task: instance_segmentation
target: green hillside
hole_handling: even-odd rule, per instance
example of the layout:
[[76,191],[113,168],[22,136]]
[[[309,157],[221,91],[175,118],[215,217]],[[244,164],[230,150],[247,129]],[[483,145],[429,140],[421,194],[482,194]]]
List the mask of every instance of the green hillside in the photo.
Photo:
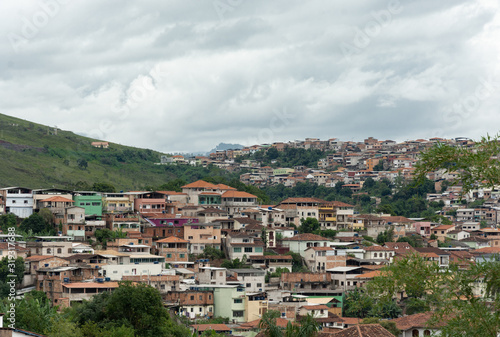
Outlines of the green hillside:
[[149,186],[158,186],[178,178],[188,181],[209,176],[228,175],[215,167],[207,169],[198,167],[154,165],[160,161],[160,153],[152,150],[135,148],[112,143],[108,149],[91,147],[91,143],[96,140],[74,134],[68,131],[64,131],[12,117],[0,114],[0,186],[23,186],[31,188],[45,188],[49,187],[64,188],[73,188],[77,186],[91,185],[95,183],[109,183],[115,186],[116,190],[127,190],[142,189]]

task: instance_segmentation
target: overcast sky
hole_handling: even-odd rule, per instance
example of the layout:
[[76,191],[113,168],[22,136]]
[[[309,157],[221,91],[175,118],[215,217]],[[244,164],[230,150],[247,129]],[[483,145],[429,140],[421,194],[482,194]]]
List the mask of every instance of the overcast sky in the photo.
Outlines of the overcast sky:
[[399,141],[421,138],[462,136],[477,138],[487,133],[496,134],[500,128],[500,27],[499,2],[495,0],[344,1],[316,0],[181,0],[152,1],[101,0],[5,0],[0,3],[0,113],[58,127],[95,138],[167,152],[182,151],[208,151],[220,142],[249,145],[314,137],[325,139],[362,140],[368,136]]

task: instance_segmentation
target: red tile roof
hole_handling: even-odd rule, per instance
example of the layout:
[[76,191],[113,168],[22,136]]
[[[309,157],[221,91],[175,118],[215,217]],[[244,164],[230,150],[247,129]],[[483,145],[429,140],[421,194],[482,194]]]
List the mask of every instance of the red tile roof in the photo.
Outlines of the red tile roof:
[[[407,330],[413,328],[421,328],[430,327],[427,323],[431,318],[433,314],[432,312],[423,312],[425,313],[420,313],[406,316],[398,318],[391,320],[392,322],[396,323],[396,327],[400,330]],[[445,321],[437,324],[437,327],[446,325]]]
[[222,194],[222,198],[257,198],[257,196],[251,194],[246,192],[241,191],[237,191],[231,190],[232,191],[228,191]]
[[284,241],[331,241],[331,240],[326,238],[319,235],[314,234],[310,233],[306,233],[302,234],[298,234],[291,238],[286,238],[282,240]]
[[189,241],[173,236],[172,236],[156,241],[158,243],[189,243]]
[[215,185],[202,180],[198,180],[198,181],[182,186],[182,188],[204,188],[217,189],[217,186]]

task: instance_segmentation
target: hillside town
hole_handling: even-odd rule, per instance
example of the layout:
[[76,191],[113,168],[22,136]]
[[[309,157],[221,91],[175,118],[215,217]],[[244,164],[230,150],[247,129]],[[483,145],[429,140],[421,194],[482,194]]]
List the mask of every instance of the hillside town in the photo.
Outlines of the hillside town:
[[[21,294],[34,289],[45,293],[52,305],[63,309],[93,298],[96,294],[114,291],[123,280],[151,286],[160,291],[165,307],[199,334],[212,330],[223,335],[252,337],[263,335],[260,322],[267,311],[279,312],[278,325],[284,327],[290,322],[299,322],[306,316],[314,317],[324,336],[394,336],[377,324],[359,325],[362,318],[346,315],[347,294],[360,289],[381,274],[384,268],[410,256],[417,256],[445,271],[454,263],[465,269],[479,261],[488,261],[500,252],[499,201],[500,188],[480,188],[464,194],[459,184],[446,183],[455,179],[453,172],[437,171],[427,175],[440,193],[426,194],[427,201],[441,201],[441,214],[446,223],[382,213],[361,213],[351,204],[308,196],[286,198],[275,204],[263,204],[257,196],[227,185],[198,180],[182,186],[180,191],[126,191],[114,192],[74,191],[52,188],[5,187],[0,189],[0,213],[2,217],[15,216],[17,224],[40,215],[49,215],[56,230],[55,236],[31,232],[27,235],[16,235],[15,252],[24,261],[25,271],[17,292]],[[400,144],[369,138],[360,143],[312,139],[299,142],[255,146],[236,151],[228,150],[211,154],[209,158],[194,158],[201,165],[213,164],[231,170],[246,168],[251,171],[241,175],[241,182],[258,186],[282,184],[288,187],[306,181],[332,188],[339,184],[360,194],[366,179],[379,180],[411,179],[420,152],[438,142],[446,142],[458,146],[473,146],[468,139],[445,140],[439,139],[408,141]],[[290,168],[263,166],[257,161],[248,158],[237,163],[237,158],[273,148],[282,152],[288,147],[332,151],[317,163],[317,168],[299,167]],[[428,336],[439,332],[443,323],[430,324],[430,311],[392,318],[401,336]],[[163,164],[193,164],[181,156],[161,158]],[[485,287],[478,286],[474,296],[486,296]],[[2,257],[8,256],[8,242],[3,242]],[[400,301],[409,295],[402,291]],[[223,323],[209,321],[223,318]]]

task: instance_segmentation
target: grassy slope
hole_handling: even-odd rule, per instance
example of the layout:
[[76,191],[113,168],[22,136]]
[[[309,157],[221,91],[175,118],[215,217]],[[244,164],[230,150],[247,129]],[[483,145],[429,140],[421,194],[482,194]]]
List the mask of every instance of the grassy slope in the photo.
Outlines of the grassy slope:
[[[154,151],[134,148],[111,143],[109,149],[100,149],[92,147],[90,143],[95,140],[77,135],[71,132],[59,130],[55,136],[53,129],[42,125],[0,114],[0,140],[17,145],[25,145],[29,147],[4,146],[0,145],[0,186],[24,186],[33,188],[52,187],[65,188],[79,181],[85,181],[90,184],[97,182],[108,182],[114,185],[118,189],[136,189],[149,185],[159,185],[177,176],[162,166],[154,165],[154,162],[159,162],[160,153]],[[89,162],[86,171],[78,167],[78,162],[81,158]]]

